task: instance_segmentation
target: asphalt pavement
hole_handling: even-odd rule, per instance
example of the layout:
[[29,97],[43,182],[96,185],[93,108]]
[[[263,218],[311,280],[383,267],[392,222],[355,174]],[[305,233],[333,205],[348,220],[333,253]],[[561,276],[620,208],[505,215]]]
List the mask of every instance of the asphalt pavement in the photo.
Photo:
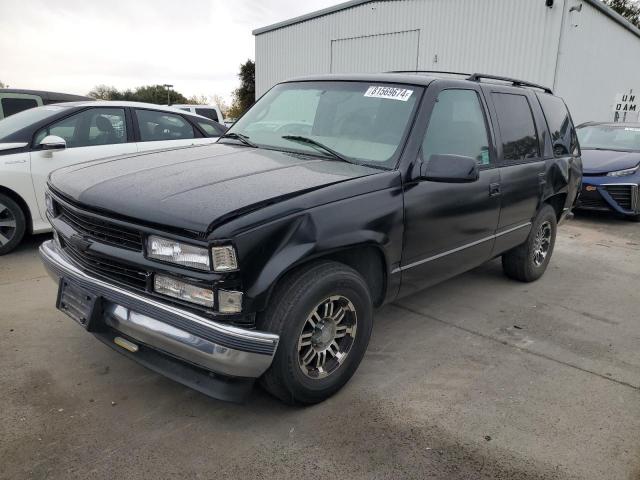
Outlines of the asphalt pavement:
[[0,259],[0,479],[61,479],[168,478],[221,479],[278,478],[341,479],[640,479],[640,225],[601,215],[581,215],[561,226],[550,268],[540,281],[527,285],[506,279],[497,261],[378,310],[370,348],[356,375],[339,394],[321,404],[303,409],[285,406],[257,388],[247,403],[240,405],[216,401],[142,368],[97,341],[55,308],[56,286],[45,274],[37,256],[37,245],[48,236],[31,237],[19,250]]

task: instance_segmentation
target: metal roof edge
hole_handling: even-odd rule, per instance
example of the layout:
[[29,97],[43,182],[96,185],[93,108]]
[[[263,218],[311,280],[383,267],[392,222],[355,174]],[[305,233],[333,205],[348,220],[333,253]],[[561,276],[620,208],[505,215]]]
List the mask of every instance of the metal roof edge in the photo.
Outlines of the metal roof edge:
[[274,30],[309,20],[323,16],[370,2],[375,0],[351,0],[339,4],[296,17],[253,30],[252,33],[254,36]]
[[619,24],[628,30],[639,38],[640,38],[640,29],[638,28],[625,18],[621,15],[616,12],[606,4],[599,0],[583,0],[587,3],[591,5],[602,13],[606,15]]
[[[377,0],[351,0],[339,4],[286,20],[263,27],[252,30],[252,34],[255,36],[285,27],[327,15],[364,4]],[[636,27],[629,21],[599,0],[583,0],[628,30],[640,39],[640,29]]]

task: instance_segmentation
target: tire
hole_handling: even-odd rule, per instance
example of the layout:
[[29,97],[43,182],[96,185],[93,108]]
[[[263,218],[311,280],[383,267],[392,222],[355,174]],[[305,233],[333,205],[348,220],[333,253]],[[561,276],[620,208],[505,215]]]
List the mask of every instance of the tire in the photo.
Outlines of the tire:
[[[373,306],[369,290],[363,278],[354,269],[336,262],[322,261],[311,264],[291,273],[280,282],[267,309],[258,319],[258,328],[281,335],[279,345],[272,364],[261,379],[261,385],[267,391],[287,404],[313,404],[323,401],[341,389],[356,371],[367,349],[373,322]],[[325,347],[323,369],[317,368],[322,359],[320,351],[330,341],[333,333],[333,343]],[[315,310],[317,316],[312,315]]]
[[628,217],[630,221],[635,222],[640,222],[640,215],[633,215]]
[[[554,249],[557,229],[556,211],[549,205],[545,205],[538,213],[532,225],[531,231],[526,242],[502,255],[502,264],[504,273],[510,278],[523,282],[532,282],[540,278],[546,270]],[[540,241],[543,237],[547,241]],[[538,249],[539,244],[543,250]]]
[[19,205],[11,198],[3,194],[0,194],[0,255],[6,254],[12,251],[20,243],[24,236],[26,229],[26,221],[25,214]]

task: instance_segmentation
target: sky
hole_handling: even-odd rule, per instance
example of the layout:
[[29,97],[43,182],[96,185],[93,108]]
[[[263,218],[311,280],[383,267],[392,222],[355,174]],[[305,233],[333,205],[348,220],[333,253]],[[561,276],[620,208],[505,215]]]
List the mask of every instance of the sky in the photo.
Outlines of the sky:
[[0,0],[0,81],[14,88],[48,90],[85,95],[98,84],[113,86],[121,90],[143,85],[168,83],[185,96],[202,95],[209,97],[216,94],[229,101],[233,90],[239,86],[237,75],[240,64],[250,58],[255,60],[253,29],[336,4],[342,0],[111,0],[105,1],[77,0]]

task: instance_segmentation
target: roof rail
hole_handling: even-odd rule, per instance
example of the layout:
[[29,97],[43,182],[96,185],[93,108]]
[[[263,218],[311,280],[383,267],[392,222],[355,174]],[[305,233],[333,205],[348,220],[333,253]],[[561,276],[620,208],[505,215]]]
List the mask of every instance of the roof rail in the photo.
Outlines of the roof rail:
[[501,81],[508,82],[515,86],[521,86],[534,88],[542,90],[547,93],[553,94],[553,91],[548,87],[543,86],[533,83],[521,80],[505,77],[485,74],[475,73],[469,77],[468,76],[468,80],[473,81],[479,82],[483,79],[496,80]]
[[457,75],[466,76],[470,75],[469,73],[459,72],[448,71],[428,70],[397,70],[393,71],[389,71],[385,73],[429,73],[444,74]]

